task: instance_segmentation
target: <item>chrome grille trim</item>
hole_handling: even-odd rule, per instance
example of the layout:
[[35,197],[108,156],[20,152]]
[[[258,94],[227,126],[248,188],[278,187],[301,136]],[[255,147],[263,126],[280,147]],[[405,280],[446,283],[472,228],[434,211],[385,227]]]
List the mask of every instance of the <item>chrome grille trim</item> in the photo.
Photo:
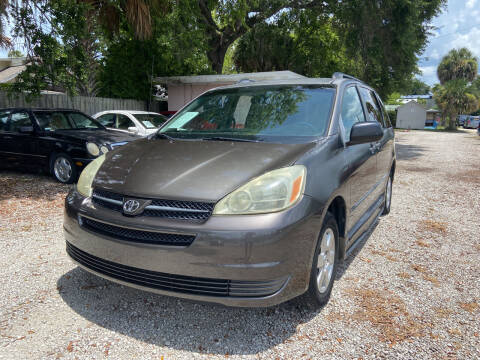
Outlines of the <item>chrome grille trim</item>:
[[147,205],[142,213],[135,216],[161,217],[165,218],[185,220],[196,221],[206,221],[212,214],[214,207],[214,203],[192,201],[170,200],[151,198],[144,198],[124,195],[101,189],[94,189],[92,195],[92,201],[96,204],[118,212],[123,212],[123,206],[124,198],[133,199],[151,200],[151,204]]

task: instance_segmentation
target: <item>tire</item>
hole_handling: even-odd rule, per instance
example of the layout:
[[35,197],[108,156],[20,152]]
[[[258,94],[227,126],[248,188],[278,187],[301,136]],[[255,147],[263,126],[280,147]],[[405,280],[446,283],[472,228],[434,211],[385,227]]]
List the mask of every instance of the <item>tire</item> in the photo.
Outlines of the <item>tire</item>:
[[55,179],[60,182],[66,184],[70,184],[74,182],[77,178],[78,174],[77,169],[71,157],[64,153],[60,153],[55,155],[52,159],[51,166],[51,172]]
[[[332,214],[328,212],[324,220],[314,254],[310,276],[309,288],[305,295],[305,300],[308,305],[312,306],[317,310],[327,303],[330,297],[337,270],[338,262],[339,238],[339,234],[337,222]],[[320,261],[324,263],[323,267]]]
[[392,179],[392,175],[390,173],[385,189],[385,197],[384,208],[382,213],[382,217],[383,215],[387,215],[390,213],[392,194],[392,183],[393,183]]

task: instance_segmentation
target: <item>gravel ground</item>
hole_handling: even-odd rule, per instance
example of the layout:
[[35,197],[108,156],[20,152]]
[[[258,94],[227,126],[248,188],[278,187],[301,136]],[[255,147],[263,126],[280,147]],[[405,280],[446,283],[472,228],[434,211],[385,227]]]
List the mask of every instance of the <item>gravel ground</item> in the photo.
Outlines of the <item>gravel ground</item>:
[[68,189],[45,176],[0,171],[0,359],[51,358],[178,359],[207,358],[342,359],[361,358],[440,359],[447,358],[480,359],[480,169],[478,161],[480,138],[471,131],[444,133],[416,131],[397,133],[397,149],[398,161],[391,215],[381,219],[369,238],[340,268],[330,301],[322,310],[314,311],[303,308],[297,299],[268,309],[238,309],[165,297],[121,286],[91,275],[72,264],[65,254],[62,226],[63,200]]

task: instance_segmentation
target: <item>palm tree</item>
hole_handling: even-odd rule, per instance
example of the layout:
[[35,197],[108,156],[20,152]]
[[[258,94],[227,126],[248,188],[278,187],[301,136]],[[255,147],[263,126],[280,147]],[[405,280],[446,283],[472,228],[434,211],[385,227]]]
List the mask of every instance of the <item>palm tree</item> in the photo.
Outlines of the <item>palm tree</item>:
[[442,85],[449,81],[459,79],[463,79],[471,83],[476,77],[478,72],[478,64],[477,60],[467,48],[462,48],[460,49],[452,49],[442,60],[437,69],[437,75]]
[[8,0],[0,0],[0,47],[2,48],[6,48],[11,46],[11,42],[9,38],[4,35],[5,21],[7,18],[7,9],[9,4]]
[[438,85],[434,87],[433,92],[435,101],[442,111],[444,115],[448,115],[448,129],[452,130],[456,128],[455,120],[458,114],[469,113],[479,108],[480,104],[479,99],[473,94],[469,92],[468,83],[462,79],[458,79],[454,80],[451,80],[445,83],[445,85]]
[[[150,37],[152,33],[152,22],[151,11],[158,11],[167,12],[170,8],[171,0],[122,0],[118,1],[112,0],[79,0],[77,1],[89,4],[94,8],[99,9],[98,13],[100,23],[113,34],[118,31],[122,17],[125,17],[127,21],[132,27],[137,37],[142,40]],[[0,0],[0,47],[11,47],[10,39],[4,35],[4,23],[8,16],[7,10],[11,2],[17,9],[29,7],[39,9],[42,2],[46,3],[49,0],[24,0],[19,3],[15,1],[4,0]]]

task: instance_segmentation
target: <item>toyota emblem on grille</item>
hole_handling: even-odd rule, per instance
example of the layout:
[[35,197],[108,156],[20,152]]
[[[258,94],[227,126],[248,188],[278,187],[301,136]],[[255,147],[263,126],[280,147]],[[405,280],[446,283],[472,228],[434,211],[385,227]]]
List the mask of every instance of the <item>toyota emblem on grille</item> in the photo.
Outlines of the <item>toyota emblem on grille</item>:
[[135,213],[138,209],[140,206],[140,205],[139,201],[135,200],[127,200],[123,205],[123,209],[125,213],[130,214]]

